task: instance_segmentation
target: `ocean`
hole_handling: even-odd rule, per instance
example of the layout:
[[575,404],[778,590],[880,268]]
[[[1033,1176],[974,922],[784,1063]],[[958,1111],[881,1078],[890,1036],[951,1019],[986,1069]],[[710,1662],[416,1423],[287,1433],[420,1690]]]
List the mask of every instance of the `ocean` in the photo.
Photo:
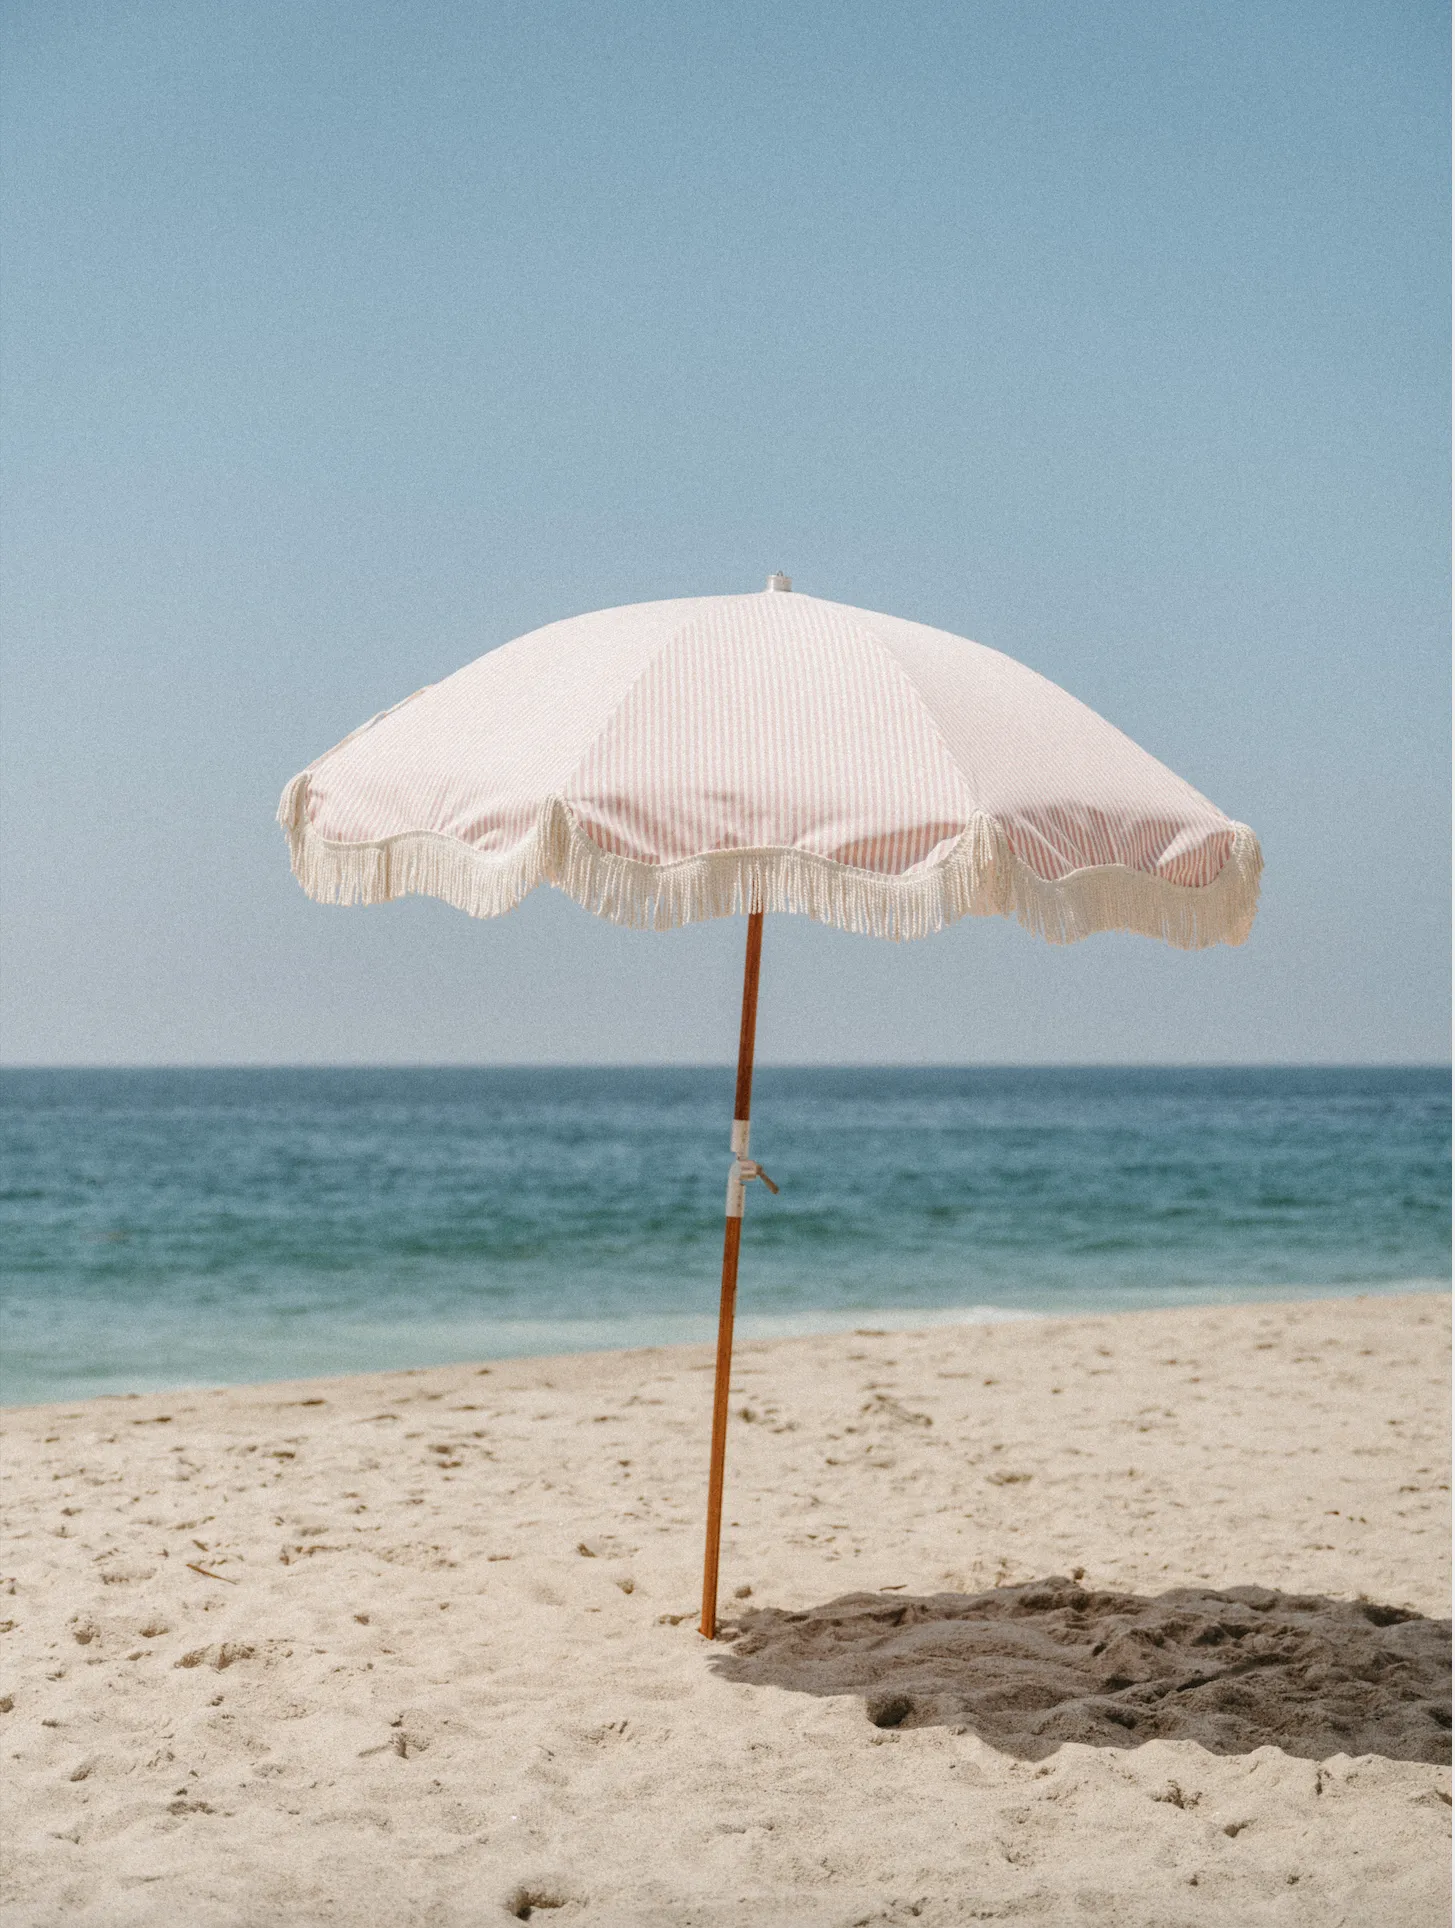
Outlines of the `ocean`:
[[[1,1396],[7,1403],[708,1338],[715,1327],[732,1069],[388,1069],[11,1070],[0,1074],[0,1239],[3,1243]],[[760,1069],[755,1084],[753,1150],[783,1189],[750,1188],[739,1299],[743,1335],[1449,1286],[1450,1077],[1441,1069]]]

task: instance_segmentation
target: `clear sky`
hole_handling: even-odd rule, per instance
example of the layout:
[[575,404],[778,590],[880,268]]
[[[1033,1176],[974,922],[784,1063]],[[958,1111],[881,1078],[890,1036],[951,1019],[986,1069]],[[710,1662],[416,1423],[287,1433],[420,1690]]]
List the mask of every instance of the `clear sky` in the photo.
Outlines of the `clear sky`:
[[312,905],[292,882],[273,810],[285,779],[365,717],[511,636],[572,612],[633,600],[754,589],[780,567],[805,591],[930,622],[1009,652],[1071,688],[1264,838],[1265,905],[1246,949],[1188,956],[1117,936],[1058,951],[991,920],[897,947],[774,919],[765,943],[761,1055],[776,1061],[1382,1061],[1448,1056],[1447,33],[1434,0],[1106,0],[657,4],[356,0],[12,0],[4,7],[3,1054],[11,1062],[717,1061],[735,1049],[740,925],[658,936],[615,931],[547,890],[491,924],[425,901],[351,912]]

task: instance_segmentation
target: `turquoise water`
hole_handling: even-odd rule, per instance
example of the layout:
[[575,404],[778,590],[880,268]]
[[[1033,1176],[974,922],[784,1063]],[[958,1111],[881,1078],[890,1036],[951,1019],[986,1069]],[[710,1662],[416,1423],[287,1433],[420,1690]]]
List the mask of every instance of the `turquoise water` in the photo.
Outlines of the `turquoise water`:
[[[19,1401],[706,1337],[714,1328],[731,1070],[359,1070],[10,1071],[0,1075],[4,1353],[0,1397]],[[1442,1070],[1119,1069],[762,1069],[756,1082],[753,1149],[783,1188],[778,1199],[751,1188],[740,1288],[744,1331],[770,1333],[981,1314],[1054,1313],[1446,1284],[1449,1278],[1450,1084]]]

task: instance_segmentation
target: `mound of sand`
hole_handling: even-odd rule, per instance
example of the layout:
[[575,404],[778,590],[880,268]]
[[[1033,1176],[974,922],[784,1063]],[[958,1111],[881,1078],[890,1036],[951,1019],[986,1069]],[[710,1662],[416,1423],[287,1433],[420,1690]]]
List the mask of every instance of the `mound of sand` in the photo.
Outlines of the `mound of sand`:
[[822,1695],[862,1694],[870,1721],[880,1728],[949,1725],[1024,1759],[1043,1759],[1066,1742],[1130,1748],[1155,1738],[1195,1741],[1214,1754],[1242,1754],[1266,1745],[1315,1761],[1341,1753],[1445,1764],[1450,1762],[1451,1623],[1396,1608],[1246,1587],[1220,1591],[1182,1587],[1152,1598],[1088,1589],[1061,1577],[1018,1587],[911,1598],[856,1592],[807,1611],[748,1611],[729,1629],[737,1643],[716,1667],[725,1679]]

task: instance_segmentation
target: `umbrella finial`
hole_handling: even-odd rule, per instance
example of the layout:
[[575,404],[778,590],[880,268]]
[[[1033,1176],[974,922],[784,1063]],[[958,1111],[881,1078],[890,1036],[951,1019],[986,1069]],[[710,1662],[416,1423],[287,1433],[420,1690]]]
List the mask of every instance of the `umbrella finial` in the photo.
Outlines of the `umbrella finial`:
[[792,581],[789,576],[781,572],[774,572],[767,578],[766,592],[790,592],[792,588]]

